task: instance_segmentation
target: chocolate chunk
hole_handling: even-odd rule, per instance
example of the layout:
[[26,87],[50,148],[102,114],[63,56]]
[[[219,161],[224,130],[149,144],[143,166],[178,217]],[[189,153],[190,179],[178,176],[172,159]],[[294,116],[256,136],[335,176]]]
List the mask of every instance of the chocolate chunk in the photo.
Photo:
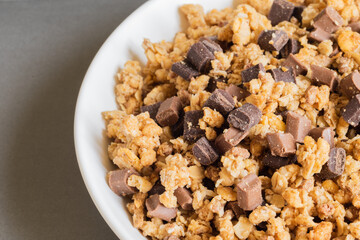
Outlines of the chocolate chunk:
[[182,209],[187,210],[192,210],[192,203],[193,199],[190,192],[186,188],[180,187],[175,190],[174,194],[176,197],[178,202]]
[[351,29],[353,32],[357,32],[360,33],[360,21],[356,21],[358,22],[353,22],[348,25]]
[[284,47],[288,40],[289,39],[287,33],[281,30],[265,30],[260,33],[258,40],[258,43],[261,48],[262,49],[268,51],[279,51]]
[[205,136],[205,131],[201,129],[200,128],[199,123],[199,119],[203,117],[203,111],[201,110],[197,110],[195,111],[189,111],[185,112],[184,121],[184,140],[191,142],[194,142],[204,136]]
[[282,64],[285,67],[290,68],[290,66],[293,70],[296,76],[301,75],[306,75],[308,70],[306,66],[302,63],[292,54],[290,54],[287,58]]
[[252,95],[245,89],[244,89],[232,84],[231,84],[227,87],[226,87],[225,91],[229,93],[232,97],[236,97],[237,99],[237,101],[243,100],[244,99],[250,95]]
[[124,196],[136,193],[137,189],[133,187],[130,187],[127,183],[128,178],[132,175],[140,175],[137,171],[132,168],[128,169],[122,169],[111,171],[108,174],[108,181],[110,189],[115,193],[120,196]]
[[331,7],[327,7],[319,13],[313,20],[314,21],[313,25],[316,29],[317,28],[321,29],[329,33],[332,33],[339,29],[343,24],[343,19],[335,9]]
[[293,17],[295,17],[301,24],[302,20],[302,13],[306,7],[302,5],[298,5],[300,6],[295,6],[293,13]]
[[301,143],[303,143],[305,136],[307,136],[311,128],[311,121],[306,117],[291,111],[287,113],[286,128],[286,132],[292,134],[296,142]]
[[311,71],[311,77],[314,84],[325,85],[329,86],[331,90],[334,90],[337,86],[337,73],[334,71],[324,67],[322,67],[315,65],[312,64],[310,67]]
[[176,74],[188,81],[192,79],[190,78],[196,77],[200,75],[200,72],[196,71],[190,64],[185,61],[179,61],[181,62],[177,62],[172,65],[171,70]]
[[215,58],[211,51],[201,42],[197,42],[191,46],[187,54],[187,58],[191,64],[195,67],[196,70],[202,73],[204,73],[208,72],[211,68],[211,61]]
[[232,148],[237,145],[248,135],[248,131],[242,131],[232,127],[229,127],[231,128],[225,130],[224,133],[223,133],[216,138],[215,143],[216,148],[219,152],[224,153],[231,149]]
[[343,93],[349,98],[350,98],[360,93],[360,75],[358,71],[357,70],[352,73],[348,75],[340,81],[340,88]]
[[160,195],[164,193],[165,191],[165,187],[161,184],[160,180],[158,181],[157,181],[148,193],[148,195],[152,195],[156,194]]
[[359,124],[360,120],[360,94],[357,94],[352,98],[342,112],[342,116],[346,122],[355,127]]
[[295,7],[292,3],[285,0],[274,0],[274,1],[271,8],[269,13],[268,18],[271,22],[272,25],[274,26],[283,21],[289,21],[293,13]]
[[265,73],[265,69],[263,65],[260,63],[258,64],[253,66],[246,69],[241,72],[242,82],[243,83],[249,82],[253,79],[257,79],[259,76],[260,72],[261,72]]
[[237,197],[238,203],[240,208],[246,211],[250,211],[255,209],[257,207],[262,204],[263,200],[261,190],[261,182],[256,174],[250,174],[245,177],[236,185]]
[[314,41],[319,42],[320,42],[331,39],[332,38],[331,34],[319,28],[315,28],[308,36],[308,38]]
[[272,169],[278,169],[282,167],[296,162],[296,155],[294,155],[287,157],[274,156],[269,152],[267,152],[264,156],[263,160],[262,158],[263,165]]
[[216,89],[207,100],[204,105],[204,107],[208,107],[212,109],[216,110],[222,114],[225,115],[233,109],[235,105],[235,103],[231,95],[224,90],[220,89]]
[[159,103],[151,104],[153,105],[143,106],[142,105],[141,110],[142,114],[144,112],[149,112],[150,118],[151,118],[156,121],[156,115],[160,106],[162,102],[157,102]]
[[179,119],[179,115],[182,110],[182,104],[180,98],[176,96],[169,98],[162,102],[158,110],[156,117],[156,119],[161,126],[171,126],[175,124],[176,124]]
[[158,194],[154,194],[156,195],[151,195],[150,197],[146,199],[145,203],[148,213],[148,215],[152,217],[156,217],[169,222],[171,221],[171,219],[175,218],[177,213],[177,209],[175,208],[168,208],[164,206],[164,205],[160,203],[159,196]]
[[210,142],[205,138],[207,137],[202,137],[195,143],[192,150],[193,154],[199,162],[203,165],[209,165],[216,161],[219,157],[219,156],[210,144]]
[[200,38],[200,42],[202,42],[205,46],[206,47],[207,47],[210,52],[214,54],[216,52],[223,52],[223,50],[219,44],[209,38],[205,37],[201,37],[203,38]]
[[234,127],[243,131],[247,131],[248,130],[257,124],[258,124],[261,119],[262,115],[262,113],[260,109],[259,109],[254,105],[249,103],[245,103],[244,105],[236,109],[231,112],[230,113],[227,118],[228,123],[233,127]]
[[230,201],[232,202],[228,202],[225,207],[226,210],[231,210],[234,214],[236,217],[237,220],[241,215],[245,215],[245,211],[240,208],[238,202],[236,201]]
[[344,171],[346,156],[346,151],[342,148],[331,148],[330,153],[329,159],[327,162],[322,168],[321,172],[319,173],[319,177],[323,179],[332,179],[341,175]]
[[[277,82],[283,81],[284,82],[290,82],[295,83],[295,78],[293,70],[291,67],[286,67],[288,68],[276,68],[268,70],[268,72],[272,75],[273,79]],[[287,71],[284,71],[285,70]]]
[[215,183],[210,179],[206,177],[202,180],[202,185],[206,187],[206,188],[210,190],[214,190],[215,188]]
[[333,50],[331,54],[330,53],[329,57],[333,57],[337,55],[340,51],[340,49],[337,42],[333,42]]
[[170,126],[171,132],[173,137],[176,138],[182,136],[184,132],[184,118],[182,113],[180,117],[179,118],[179,119],[174,125]]
[[274,155],[282,157],[286,157],[290,156],[296,152],[296,143],[294,137],[289,133],[270,133],[268,134],[267,135],[267,140],[269,144],[272,155]]
[[298,53],[301,47],[301,46],[298,40],[293,39],[289,39],[285,46],[280,50],[281,57],[283,58],[287,58],[290,54],[294,54]]
[[219,88],[219,85],[217,84],[226,83],[227,83],[228,79],[223,77],[218,77],[220,78],[210,78],[208,84],[207,89],[206,87],[206,91],[211,92],[212,92]]
[[330,148],[333,148],[334,146],[334,139],[335,133],[332,128],[328,127],[318,127],[310,130],[308,134],[310,136],[316,141],[321,137],[322,138],[328,142],[330,146]]

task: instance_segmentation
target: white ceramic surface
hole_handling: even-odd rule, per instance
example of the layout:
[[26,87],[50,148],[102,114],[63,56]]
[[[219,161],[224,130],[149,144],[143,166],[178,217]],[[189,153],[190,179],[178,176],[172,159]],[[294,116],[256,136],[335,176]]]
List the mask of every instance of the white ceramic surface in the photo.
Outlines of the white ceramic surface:
[[232,6],[234,0],[153,0],[145,3],[120,24],[105,42],[96,55],[89,68],[83,81],[78,97],[75,115],[74,129],[75,145],[79,166],[86,186],[97,208],[105,220],[118,237],[123,240],[138,239],[145,239],[132,225],[130,217],[125,207],[125,201],[110,190],[105,179],[106,174],[112,167],[107,155],[107,146],[108,142],[104,133],[105,125],[101,115],[103,111],[113,110],[117,108],[114,95],[115,75],[117,71],[127,60],[136,59],[145,64],[146,59],[141,46],[143,39],[147,38],[154,42],[165,40],[172,40],[176,32],[180,31],[181,19],[178,8],[184,3],[197,3],[202,5],[206,11],[216,8],[221,9]]

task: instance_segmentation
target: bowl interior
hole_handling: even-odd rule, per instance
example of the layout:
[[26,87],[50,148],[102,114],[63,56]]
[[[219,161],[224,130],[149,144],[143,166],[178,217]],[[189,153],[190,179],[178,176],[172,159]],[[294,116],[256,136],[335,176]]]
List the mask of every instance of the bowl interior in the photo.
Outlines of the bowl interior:
[[171,41],[176,33],[186,26],[178,10],[181,5],[189,3],[201,4],[206,12],[212,9],[221,9],[232,6],[234,0],[179,0],[175,1],[163,0],[153,0],[147,2],[130,15],[108,38],[98,52],[90,66],[83,81],[79,94],[76,107],[74,127],[75,146],[79,165],[84,181],[93,200],[100,213],[111,228],[120,239],[145,239],[132,225],[132,221],[126,209],[126,201],[122,198],[115,195],[109,188],[106,181],[106,173],[114,167],[108,158],[107,151],[108,141],[105,134],[105,124],[100,113],[117,109],[114,92],[115,81],[114,77],[118,69],[122,67],[127,60],[139,60],[143,65],[147,62],[141,46],[144,38],[148,38],[153,42],[164,40]]

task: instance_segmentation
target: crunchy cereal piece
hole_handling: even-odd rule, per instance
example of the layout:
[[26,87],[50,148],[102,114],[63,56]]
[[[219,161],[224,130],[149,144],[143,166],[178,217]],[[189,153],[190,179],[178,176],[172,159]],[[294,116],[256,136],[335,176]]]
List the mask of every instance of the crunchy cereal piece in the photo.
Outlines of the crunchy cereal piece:
[[188,89],[189,93],[193,93],[194,94],[198,92],[198,91],[202,91],[205,90],[208,84],[210,77],[206,75],[200,75],[200,76],[196,78],[191,80]]
[[203,8],[201,5],[189,4],[187,4],[180,7],[180,11],[186,16],[190,24],[191,29],[192,28],[195,28],[202,27],[206,25],[205,20],[205,16]]
[[152,186],[153,186],[149,180],[148,181],[147,177],[143,177],[135,175],[131,175],[128,179],[128,185],[132,187],[136,187],[141,193],[146,193],[151,190]]
[[221,217],[224,215],[224,209],[226,201],[222,199],[220,195],[217,195],[210,201],[209,208],[213,213],[215,213]]
[[221,163],[222,161],[224,167],[231,175],[232,176],[236,178],[240,176],[242,170],[243,171],[244,171],[246,166],[245,163],[244,159],[249,157],[249,152],[245,149],[243,149],[244,153],[240,155],[238,153],[237,155],[235,154],[231,151],[224,156],[221,157]]
[[333,204],[330,201],[329,203],[325,203],[317,206],[317,209],[318,215],[321,219],[325,219],[331,217],[332,217],[335,212],[335,208]]
[[329,179],[322,182],[322,187],[323,185],[324,189],[330,193],[335,194],[339,189],[338,185],[332,180]]
[[320,53],[326,55],[326,56],[330,56],[332,54],[333,50],[333,42],[330,40],[326,40],[322,42],[318,45],[318,49]]
[[288,186],[288,182],[285,176],[284,176],[278,172],[275,172],[272,177],[271,180],[272,185],[272,189],[275,193],[279,193],[279,194],[283,193]]
[[204,122],[208,124],[211,127],[215,127],[220,128],[224,122],[224,118],[218,111],[211,109],[207,107],[206,106],[203,110],[204,114],[203,118],[202,118]]
[[229,202],[230,201],[235,201],[237,200],[237,196],[235,191],[232,188],[228,187],[220,186],[216,188],[216,193],[220,195],[222,198],[223,199]]
[[358,195],[354,197],[352,201],[352,203],[356,208],[360,209],[360,195]]
[[176,91],[174,85],[172,84],[163,84],[155,87],[148,93],[144,99],[144,104],[146,105],[150,105],[163,101],[168,98],[175,95]]
[[189,171],[187,167],[187,160],[180,155],[181,154],[176,154],[174,155],[170,155],[165,159],[166,163],[166,167],[161,170],[160,175],[161,182],[167,191],[173,191],[177,189],[179,187],[183,187],[189,184],[190,184],[190,180]]
[[360,64],[360,51],[358,47],[360,43],[360,34],[356,32],[354,32],[350,30],[343,30],[339,35],[337,41],[338,39],[339,48],[340,46],[341,50],[350,56],[354,58],[357,63]]
[[354,222],[349,224],[349,229],[352,235],[356,238],[360,238],[360,221],[356,221]]
[[302,189],[299,190],[291,188],[287,188],[282,194],[283,198],[285,199],[289,206],[296,208],[309,207],[313,206],[312,205],[312,201],[310,197],[308,196],[306,191]]
[[210,222],[208,222],[201,220],[191,220],[188,226],[188,231],[193,234],[198,234],[209,233],[213,230],[212,229],[210,225]]
[[254,8],[260,13],[266,16],[268,13],[271,7],[273,2],[272,0],[264,2],[264,1],[259,0],[253,1],[255,0],[236,0],[234,4],[236,5],[241,4],[248,4]]
[[275,217],[277,218],[272,218],[268,220],[267,231],[267,233],[273,236],[275,236],[275,240],[276,239],[290,240],[290,236],[288,228],[287,228],[283,219],[279,217]]
[[[231,221],[231,216],[230,214],[226,214],[222,217],[217,217],[215,220],[215,225],[218,230],[219,230],[221,239],[226,240],[234,240],[236,239],[234,230],[233,225]],[[229,212],[230,211],[226,212],[229,213]]]
[[165,207],[170,208],[176,208],[177,206],[177,199],[173,192],[169,191],[166,191],[158,197],[160,201]]
[[333,224],[330,222],[321,222],[311,231],[310,232],[308,235],[309,240],[330,240],[333,227]]
[[328,160],[329,156],[330,146],[326,140],[319,138],[317,142],[307,135],[304,140],[304,145],[300,146],[299,147],[296,153],[297,157],[297,161],[302,165],[301,174],[305,179],[308,179],[316,173],[320,172],[322,167]]
[[240,239],[247,239],[252,231],[254,230],[254,226],[253,225],[249,220],[248,218],[241,216],[238,221],[234,226],[234,231],[236,236]]
[[257,225],[262,222],[268,221],[270,218],[274,218],[276,215],[275,211],[270,208],[267,206],[260,206],[258,207],[252,211],[252,212],[249,216],[249,220],[252,224]]
[[248,18],[243,18],[243,16],[238,16],[240,17],[235,18],[232,24],[233,37],[232,39],[235,44],[244,45],[250,42],[251,32],[251,31]]

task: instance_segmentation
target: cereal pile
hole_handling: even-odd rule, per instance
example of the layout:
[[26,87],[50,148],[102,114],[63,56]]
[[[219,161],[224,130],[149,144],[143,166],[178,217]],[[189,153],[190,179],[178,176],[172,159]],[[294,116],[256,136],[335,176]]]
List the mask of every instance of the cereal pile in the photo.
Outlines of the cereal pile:
[[301,240],[349,240],[360,239],[360,91],[360,74],[357,70],[360,64],[360,2],[352,0],[239,0],[236,8],[213,10],[205,14],[200,5],[184,5],[180,9],[189,22],[186,30],[175,35],[173,42],[153,43],[145,39],[143,45],[148,62],[143,68],[137,61],[129,61],[118,74],[115,91],[119,110],[103,113],[107,126],[107,135],[111,140],[108,150],[110,158],[119,169],[109,172],[108,177],[109,186],[117,195],[129,198],[128,208],[135,227],[150,239],[229,240],[241,239],[276,240],[296,239]]

